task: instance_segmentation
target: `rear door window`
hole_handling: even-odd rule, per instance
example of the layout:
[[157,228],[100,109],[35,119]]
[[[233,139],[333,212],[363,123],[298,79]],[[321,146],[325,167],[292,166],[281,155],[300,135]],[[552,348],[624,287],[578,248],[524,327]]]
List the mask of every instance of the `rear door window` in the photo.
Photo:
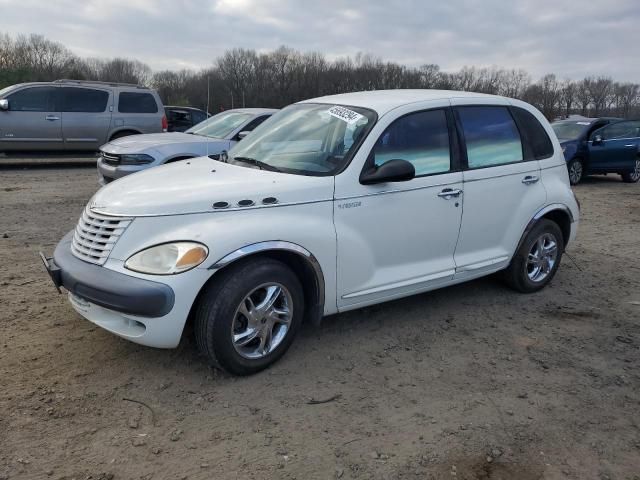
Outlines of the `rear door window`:
[[57,97],[58,87],[53,87],[44,86],[40,87],[31,87],[20,90],[8,96],[9,104],[9,109],[12,111],[35,112],[54,112],[58,111],[57,106]]
[[106,110],[109,97],[109,93],[105,91],[85,88],[67,87],[62,88],[62,112],[81,112],[94,113],[103,112]]
[[519,132],[514,120],[507,107],[497,106],[466,106],[457,108],[465,140],[469,169],[488,167],[524,161],[523,148]]
[[400,159],[408,161],[414,165],[416,176],[427,175],[448,172],[451,168],[450,142],[446,114],[444,110],[440,109],[408,114],[394,121],[382,134],[378,139],[373,151],[375,165],[379,166],[392,159]]
[[601,135],[604,140],[610,140],[632,138],[638,137],[640,133],[639,129],[640,125],[640,121],[627,121],[610,124],[595,133]]
[[118,111],[122,113],[158,113],[158,107],[154,97],[149,93],[127,92],[121,92],[119,95]]

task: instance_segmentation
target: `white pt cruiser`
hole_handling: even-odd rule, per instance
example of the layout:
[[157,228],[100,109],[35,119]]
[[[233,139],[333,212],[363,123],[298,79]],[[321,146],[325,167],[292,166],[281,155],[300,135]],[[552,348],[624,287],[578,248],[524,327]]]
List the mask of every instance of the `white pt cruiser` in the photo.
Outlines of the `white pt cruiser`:
[[115,181],[97,192],[82,214],[76,228],[61,240],[52,258],[42,258],[56,286],[64,286],[74,309],[93,323],[128,340],[155,347],[176,347],[187,322],[192,322],[198,348],[215,365],[242,376],[266,368],[285,353],[304,320],[317,323],[325,316],[455,284],[503,270],[507,284],[524,293],[540,290],[554,277],[567,244],[575,237],[580,208],[570,188],[565,161],[557,139],[545,118],[531,105],[507,98],[471,93],[428,90],[397,90],[349,93],[303,101],[281,110],[230,151],[227,159],[203,157],[159,167]]

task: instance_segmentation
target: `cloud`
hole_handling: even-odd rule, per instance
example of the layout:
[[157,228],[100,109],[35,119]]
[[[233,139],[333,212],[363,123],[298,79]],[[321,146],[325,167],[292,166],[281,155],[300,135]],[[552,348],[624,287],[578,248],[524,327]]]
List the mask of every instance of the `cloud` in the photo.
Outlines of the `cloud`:
[[413,0],[370,0],[366,2],[335,0],[109,0],[59,0],[49,3],[33,0],[0,0],[3,21],[1,29],[13,34],[38,33],[63,43],[80,55],[102,57],[122,56],[140,59],[156,69],[205,68],[227,49],[235,47],[253,48],[262,51],[276,48],[283,44],[302,51],[320,51],[332,58],[364,52],[389,60],[414,65],[437,63],[445,70],[454,70],[466,65],[524,68],[536,78],[551,71],[562,77],[580,78],[586,75],[609,75],[619,80],[640,81],[640,63],[635,62],[635,31],[640,21],[640,4],[635,0],[610,0],[606,5],[578,0],[522,0],[511,2],[500,0],[452,0],[445,2],[429,2]]

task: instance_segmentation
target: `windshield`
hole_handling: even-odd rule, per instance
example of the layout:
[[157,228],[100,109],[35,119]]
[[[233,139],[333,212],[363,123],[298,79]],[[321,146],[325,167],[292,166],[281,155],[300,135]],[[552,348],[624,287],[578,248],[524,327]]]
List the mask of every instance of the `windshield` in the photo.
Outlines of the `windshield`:
[[589,127],[591,124],[591,122],[585,121],[578,121],[574,122],[562,122],[554,123],[551,125],[558,138],[562,140],[571,140],[579,138]]
[[368,109],[324,104],[296,104],[288,107],[275,114],[269,121],[259,127],[248,137],[234,147],[229,153],[230,163],[246,164],[248,159],[259,162],[272,168],[289,173],[320,176],[333,174],[341,169],[354,153],[354,147],[366,134],[376,121],[376,114]]
[[222,112],[194,126],[185,132],[188,133],[215,138],[224,138],[239,127],[248,120],[252,118],[252,114],[239,112]]

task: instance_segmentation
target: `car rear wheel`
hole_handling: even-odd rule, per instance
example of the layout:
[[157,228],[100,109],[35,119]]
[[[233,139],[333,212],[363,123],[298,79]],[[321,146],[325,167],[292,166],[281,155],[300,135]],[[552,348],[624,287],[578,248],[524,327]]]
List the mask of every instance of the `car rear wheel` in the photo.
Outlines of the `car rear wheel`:
[[624,182],[629,183],[637,183],[640,179],[640,158],[637,158],[635,164],[635,170],[631,172],[624,173],[621,175]]
[[584,167],[581,159],[576,158],[571,160],[568,165],[568,170],[570,182],[571,185],[577,185],[582,180],[584,173]]
[[195,334],[198,348],[208,359],[211,364],[236,375],[248,375],[263,370],[278,360],[290,346],[301,323],[304,310],[304,296],[302,287],[296,275],[282,262],[264,258],[244,262],[226,272],[209,284],[201,295],[195,314]]
[[563,252],[563,237],[559,226],[551,220],[542,219],[535,225],[527,235],[514,256],[511,263],[505,272],[505,278],[508,284],[514,289],[524,293],[532,293],[544,288],[553,278],[559,266]]

